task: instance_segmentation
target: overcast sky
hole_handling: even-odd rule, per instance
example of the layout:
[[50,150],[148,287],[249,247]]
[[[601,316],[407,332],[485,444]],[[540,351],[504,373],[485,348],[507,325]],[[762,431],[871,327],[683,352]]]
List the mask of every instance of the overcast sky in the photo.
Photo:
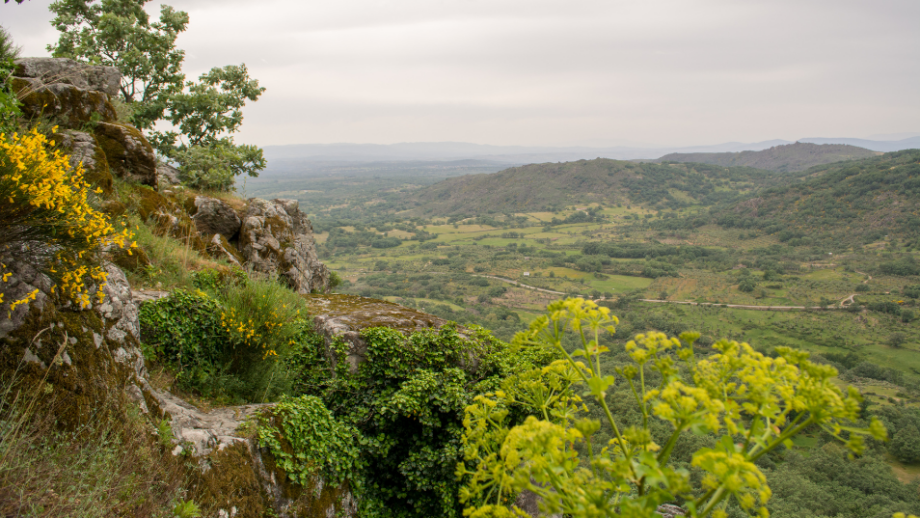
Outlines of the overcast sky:
[[[267,90],[261,100],[245,108],[246,121],[236,141],[261,145],[304,143],[379,143],[452,141],[507,145],[691,145],[819,137],[904,137],[920,133],[920,0],[447,0],[176,0],[167,4],[190,13],[189,29],[178,40],[187,53],[185,69],[190,79],[213,66],[245,62]],[[0,20],[28,56],[46,56],[45,45],[57,40],[47,9],[52,0],[27,0],[23,5],[0,4]],[[150,2],[148,12],[159,13],[158,3]]]

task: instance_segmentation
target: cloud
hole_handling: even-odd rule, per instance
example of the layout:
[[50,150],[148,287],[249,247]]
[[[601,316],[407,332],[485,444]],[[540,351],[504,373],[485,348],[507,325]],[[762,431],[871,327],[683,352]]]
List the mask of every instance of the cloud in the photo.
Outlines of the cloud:
[[[642,1],[588,0],[336,0],[292,1],[187,0],[170,4],[191,14],[189,30],[180,36],[179,45],[187,51],[186,71],[193,77],[213,66],[245,62],[268,90],[261,100],[245,109],[247,120],[239,139],[264,145],[309,142],[467,141],[494,144],[564,144],[626,140],[671,144],[700,144],[731,140],[751,141],[819,135],[862,136],[916,131],[920,105],[915,99],[920,70],[908,65],[920,59],[920,33],[912,26],[920,16],[920,4],[912,0],[881,0],[871,3],[855,0],[747,0],[654,0]],[[51,2],[32,0],[21,6],[0,5],[5,27],[7,12],[21,9],[11,30],[31,50],[38,38],[54,39],[53,31],[39,29],[50,17],[39,12]]]

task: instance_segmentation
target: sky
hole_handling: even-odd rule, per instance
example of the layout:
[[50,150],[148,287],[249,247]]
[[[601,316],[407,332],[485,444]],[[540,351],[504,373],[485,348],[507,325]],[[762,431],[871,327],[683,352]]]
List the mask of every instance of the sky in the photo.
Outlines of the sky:
[[[341,0],[178,0],[166,3],[191,15],[188,29],[177,41],[187,53],[184,69],[191,79],[215,66],[244,63],[267,90],[260,100],[245,107],[245,123],[235,140],[250,144],[447,142],[535,146],[698,145],[815,137],[898,138],[920,135],[920,29],[920,0]],[[0,3],[0,22],[28,56],[48,56],[45,46],[58,38],[47,9],[52,0],[27,0],[21,5]],[[159,14],[159,2],[147,3],[148,13]]]

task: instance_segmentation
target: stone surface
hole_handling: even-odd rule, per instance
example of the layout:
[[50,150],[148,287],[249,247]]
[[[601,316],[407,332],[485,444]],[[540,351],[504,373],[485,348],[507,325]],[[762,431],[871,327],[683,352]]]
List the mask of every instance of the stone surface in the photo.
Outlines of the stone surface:
[[300,211],[296,200],[286,200],[278,199],[271,201],[252,198],[242,224],[239,241],[241,253],[252,270],[268,274],[276,273],[295,291],[302,294],[327,291],[329,287],[330,273],[328,269],[317,257],[311,224],[304,213]]
[[178,169],[168,164],[158,163],[156,171],[157,171],[158,183],[162,186],[168,186],[177,185],[181,183]]
[[243,264],[245,260],[240,254],[238,250],[221,234],[214,234],[208,245],[207,250],[210,255],[217,258],[225,260],[236,267],[243,268]]
[[[43,310],[49,299],[48,295],[53,285],[52,281],[37,268],[31,264],[17,260],[9,254],[0,255],[0,262],[3,266],[0,275],[11,274],[3,285],[3,301],[0,305],[0,339],[4,338],[10,333],[22,326],[31,309]],[[23,305],[19,305],[11,314],[9,309],[12,302],[22,299],[37,289],[36,300]]]
[[200,234],[209,237],[219,233],[229,241],[236,237],[242,225],[242,221],[235,211],[226,203],[218,199],[198,195],[193,202],[193,211],[192,218]]
[[78,129],[90,123],[101,121],[106,122],[114,121],[118,118],[115,110],[104,93],[98,91],[84,90],[72,85],[59,83],[46,85],[35,79],[14,77],[10,81],[11,88],[19,94],[23,116],[34,119],[41,117],[48,117],[69,128]]
[[104,122],[96,125],[95,132],[96,138],[104,153],[111,171],[113,175],[145,185],[157,188],[157,160],[152,146],[138,129],[125,124]]
[[387,301],[345,294],[327,294],[325,295],[310,295],[305,297],[310,312],[314,317],[315,330],[323,335],[332,371],[335,372],[335,356],[331,351],[332,342],[337,338],[343,339],[348,346],[349,350],[346,360],[349,364],[349,370],[354,373],[365,360],[367,345],[360,335],[360,330],[371,327],[389,327],[407,334],[428,329],[440,329],[447,321],[431,315]]
[[105,93],[109,98],[118,95],[121,81],[121,74],[116,67],[104,66],[93,66],[80,63],[70,59],[62,58],[23,58],[15,61],[14,76],[36,79],[45,84],[61,83],[71,85],[84,90],[93,90]]
[[66,130],[54,135],[54,139],[64,154],[68,154],[71,166],[76,167],[82,163],[84,171],[84,179],[92,185],[102,188],[105,195],[112,194],[114,181],[112,176],[104,153],[97,143],[95,138],[92,134],[80,131]]

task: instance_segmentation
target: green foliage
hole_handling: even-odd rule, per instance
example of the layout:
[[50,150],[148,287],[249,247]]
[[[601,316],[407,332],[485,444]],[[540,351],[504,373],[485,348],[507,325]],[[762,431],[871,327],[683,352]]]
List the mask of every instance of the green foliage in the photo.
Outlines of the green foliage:
[[140,309],[140,322],[146,348],[154,352],[154,358],[174,368],[179,385],[211,397],[256,402],[273,399],[290,391],[292,372],[288,363],[302,343],[311,342],[313,334],[310,325],[300,315],[302,299],[276,281],[242,279],[238,276],[225,276],[217,282],[213,274],[202,273],[195,277],[196,283],[209,291],[176,290],[167,297],[143,304]]
[[907,463],[915,463],[920,462],[920,433],[915,426],[911,424],[901,429],[893,436],[890,447],[890,451],[901,461]]
[[8,79],[12,74],[14,67],[13,60],[18,56],[19,50],[13,43],[9,34],[4,28],[0,26],[0,133],[7,133],[15,130],[16,122],[21,113],[19,109],[19,101],[16,93],[12,91],[8,83]]
[[255,79],[249,77],[248,70],[244,63],[238,66],[215,67],[200,76],[198,82],[187,82],[182,90],[182,85],[177,85],[178,89],[170,94],[167,118],[180,132],[156,132],[153,140],[161,153],[168,155],[175,145],[175,141],[180,135],[188,141],[179,148],[202,146],[212,146],[220,142],[222,133],[235,133],[243,122],[242,108],[247,100],[256,101],[265,90]]
[[[272,448],[283,458],[284,471],[304,485],[312,474],[323,473],[338,482],[347,480],[356,494],[362,516],[373,518],[460,517],[462,509],[457,499],[460,483],[454,475],[453,466],[461,459],[460,442],[464,409],[476,395],[495,387],[517,369],[544,364],[553,353],[544,350],[506,345],[479,328],[464,329],[462,335],[456,326],[448,323],[439,330],[431,329],[406,335],[391,328],[368,328],[361,331],[361,338],[367,349],[361,352],[364,360],[356,370],[349,362],[350,347],[343,341],[333,341],[328,346],[320,339],[301,349],[292,361],[301,374],[296,385],[297,390],[311,395],[290,400],[268,428],[262,428],[267,441],[277,441]],[[319,436],[332,437],[324,443]]]
[[[148,137],[159,153],[178,163],[184,179],[193,188],[229,190],[235,176],[242,174],[256,176],[266,165],[261,149],[251,145],[235,145],[229,134],[238,131],[243,121],[242,108],[247,101],[256,101],[265,89],[250,77],[245,64],[213,68],[200,76],[198,82],[186,81],[181,68],[185,53],[175,46],[176,38],[188,26],[188,14],[162,4],[159,22],[151,22],[143,6],[150,0],[57,0],[49,7],[56,16],[52,23],[61,33],[58,44],[48,47],[55,57],[66,57],[93,64],[115,66],[122,72],[121,96],[135,126],[152,132]],[[155,124],[163,119],[169,122],[179,131],[152,131]],[[177,144],[180,134],[187,141]]]
[[297,398],[284,399],[273,407],[271,418],[264,418],[259,428],[260,445],[269,449],[274,457],[276,464],[286,473],[292,481],[303,486],[310,486],[317,476],[322,476],[328,484],[339,485],[354,477],[360,466],[360,451],[364,441],[356,429],[349,425],[339,422],[329,411],[320,399],[314,396],[301,396]]
[[[467,480],[462,496],[469,516],[526,516],[512,505],[517,492],[528,489],[543,498],[543,512],[582,516],[651,516],[659,504],[681,499],[691,516],[726,516],[725,505],[731,500],[741,508],[764,515],[771,492],[755,462],[782,446],[789,447],[792,439],[808,427],[819,427],[831,436],[846,440],[847,447],[858,455],[866,451],[862,435],[885,439],[885,427],[875,419],[866,430],[846,423],[858,419],[860,396],[852,387],[845,396],[831,380],[838,374],[834,368],[809,362],[807,354],[787,348],[777,348],[778,358],[765,357],[746,344],[724,341],[715,344],[716,354],[697,360],[692,346],[700,334],[684,333],[680,340],[658,333],[639,335],[625,346],[631,363],[610,374],[603,372],[602,356],[609,350],[598,341],[602,333],[613,333],[617,320],[605,309],[578,298],[550,304],[547,315],[536,320],[526,338],[561,352],[567,358],[528,375],[535,382],[508,384],[498,391],[478,397],[466,411],[464,442],[465,463],[458,465],[458,474]],[[693,452],[691,464],[703,478],[693,477],[687,469],[671,466],[671,457],[684,432],[714,435],[715,442]],[[607,395],[618,382],[628,385],[642,419],[627,426],[609,407]],[[579,395],[589,396],[601,411],[599,420],[579,416],[586,409]],[[523,407],[533,414],[517,427],[509,418],[512,410]],[[581,346],[570,354],[563,345],[568,329],[573,330]],[[607,442],[592,442],[603,426],[614,437]],[[664,445],[656,443],[652,429],[666,426]]]
[[738,288],[740,291],[750,293],[756,288],[757,284],[756,280],[751,276],[745,276],[739,283]]
[[179,500],[174,507],[172,512],[176,518],[200,518],[202,515],[200,508],[193,500]]
[[[759,192],[756,202],[743,201],[713,210],[713,216],[720,225],[729,228],[755,228],[776,236],[793,246],[808,245],[818,243],[837,249],[852,245],[860,245],[882,239],[887,235],[915,239],[920,237],[920,219],[915,215],[920,197],[920,150],[906,150],[875,157],[814,167],[808,170],[807,180]],[[917,275],[917,266],[905,258],[883,264],[882,271],[894,275]],[[890,221],[883,230],[862,222],[882,220]]]
[[54,57],[64,57],[98,65],[115,66],[123,73],[120,94],[124,101],[132,106],[132,122],[141,129],[149,129],[163,117],[169,103],[169,94],[182,85],[185,77],[181,70],[185,52],[176,48],[175,42],[179,34],[185,31],[188,23],[188,14],[165,5],[161,5],[159,21],[151,22],[143,6],[150,0],[57,0],[48,7],[56,15],[51,24],[62,33],[57,44],[47,46]]
[[265,168],[266,163],[261,149],[251,145],[234,145],[230,139],[224,139],[207,145],[196,145],[176,151],[166,150],[178,165],[182,183],[192,188],[205,190],[228,191],[232,189],[236,177],[245,174],[251,177],[257,177],[259,171]]

